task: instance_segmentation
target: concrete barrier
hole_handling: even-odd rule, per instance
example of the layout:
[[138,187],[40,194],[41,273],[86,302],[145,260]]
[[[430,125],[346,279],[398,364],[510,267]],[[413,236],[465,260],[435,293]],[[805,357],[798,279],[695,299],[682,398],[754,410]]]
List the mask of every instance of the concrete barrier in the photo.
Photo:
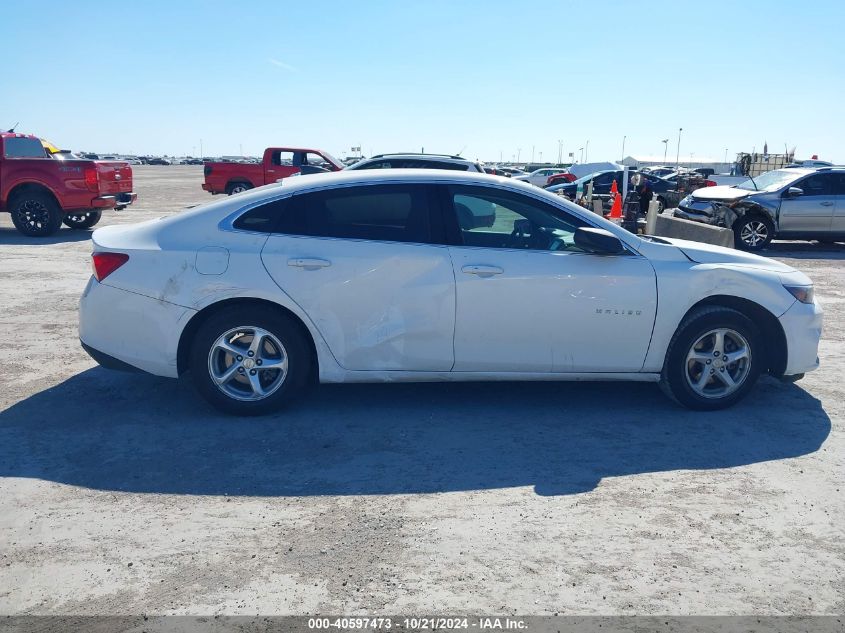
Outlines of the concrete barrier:
[[732,229],[717,227],[705,224],[664,215],[658,215],[656,218],[654,235],[695,241],[732,248],[734,247],[734,235]]

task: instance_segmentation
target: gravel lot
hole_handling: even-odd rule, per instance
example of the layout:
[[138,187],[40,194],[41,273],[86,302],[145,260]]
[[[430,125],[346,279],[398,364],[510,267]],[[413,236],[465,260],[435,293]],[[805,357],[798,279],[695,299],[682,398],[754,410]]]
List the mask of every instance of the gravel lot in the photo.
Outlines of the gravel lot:
[[[183,382],[97,368],[77,343],[77,301],[90,273],[90,234],[64,229],[46,241],[21,237],[5,213],[0,218],[0,335],[3,341],[0,387],[0,614],[227,614],[512,612],[522,614],[832,614],[845,612],[845,496],[843,490],[845,428],[845,247],[802,242],[778,243],[768,252],[809,274],[827,311],[820,370],[793,386],[765,379],[744,403],[728,411],[704,415],[678,409],[651,384],[438,384],[316,387],[309,398],[276,418],[236,419],[216,414]],[[202,167],[135,167],[138,204],[122,213],[107,212],[102,224],[136,222],[212,199],[200,189]]]

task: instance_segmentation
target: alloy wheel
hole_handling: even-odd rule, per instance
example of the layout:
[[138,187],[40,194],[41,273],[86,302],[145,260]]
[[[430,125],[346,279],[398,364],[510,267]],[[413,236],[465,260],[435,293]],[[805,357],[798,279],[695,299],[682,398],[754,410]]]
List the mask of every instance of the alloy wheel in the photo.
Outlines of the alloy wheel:
[[745,337],[735,330],[728,328],[718,328],[709,331],[697,339],[690,349],[687,355],[685,376],[688,384],[695,393],[706,398],[722,398],[736,392],[748,377],[751,367],[751,349]]
[[740,234],[740,238],[743,242],[752,247],[755,247],[767,241],[769,230],[763,222],[756,220],[751,220],[743,225]]
[[223,333],[211,346],[208,357],[208,370],[213,383],[228,397],[241,401],[255,401],[267,398],[279,389],[286,379],[288,372],[288,356],[284,346],[276,336],[267,330],[253,326],[240,326]]
[[35,231],[40,231],[46,229],[50,224],[50,211],[44,204],[37,200],[25,200],[14,212],[20,223],[29,229]]

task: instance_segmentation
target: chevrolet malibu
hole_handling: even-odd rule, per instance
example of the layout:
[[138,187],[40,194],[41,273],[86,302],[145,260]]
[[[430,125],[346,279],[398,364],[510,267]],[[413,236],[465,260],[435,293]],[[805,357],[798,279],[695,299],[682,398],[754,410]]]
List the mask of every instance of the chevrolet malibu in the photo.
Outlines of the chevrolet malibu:
[[[809,278],[785,264],[746,253],[692,242],[634,235],[559,197],[524,183],[484,174],[435,170],[348,171],[293,178],[165,218],[130,226],[109,226],[94,232],[93,272],[80,303],[80,337],[83,347],[102,365],[175,378],[188,371],[199,393],[218,409],[240,415],[271,413],[297,395],[309,382],[536,380],[628,380],[659,383],[669,397],[693,409],[712,410],[732,405],[745,396],[762,373],[793,381],[817,367],[822,315]],[[491,217],[479,224],[473,211],[481,208]]]

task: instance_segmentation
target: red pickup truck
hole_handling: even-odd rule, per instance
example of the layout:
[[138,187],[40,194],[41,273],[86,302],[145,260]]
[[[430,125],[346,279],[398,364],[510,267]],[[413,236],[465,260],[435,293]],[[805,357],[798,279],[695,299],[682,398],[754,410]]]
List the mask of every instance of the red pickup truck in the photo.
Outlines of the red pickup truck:
[[90,228],[100,220],[103,208],[122,209],[135,201],[131,166],[121,161],[99,161],[80,159],[66,152],[50,152],[38,137],[9,132],[0,134],[0,212],[9,212],[16,228],[25,235],[37,237],[49,236],[57,231],[62,223],[72,228]]
[[296,174],[309,174],[342,170],[345,166],[328,153],[320,150],[300,148],[270,147],[265,150],[262,163],[258,164],[231,162],[206,162],[204,168],[205,181],[202,186],[204,190],[214,194],[226,193],[230,195],[263,185],[273,183],[283,178]]

